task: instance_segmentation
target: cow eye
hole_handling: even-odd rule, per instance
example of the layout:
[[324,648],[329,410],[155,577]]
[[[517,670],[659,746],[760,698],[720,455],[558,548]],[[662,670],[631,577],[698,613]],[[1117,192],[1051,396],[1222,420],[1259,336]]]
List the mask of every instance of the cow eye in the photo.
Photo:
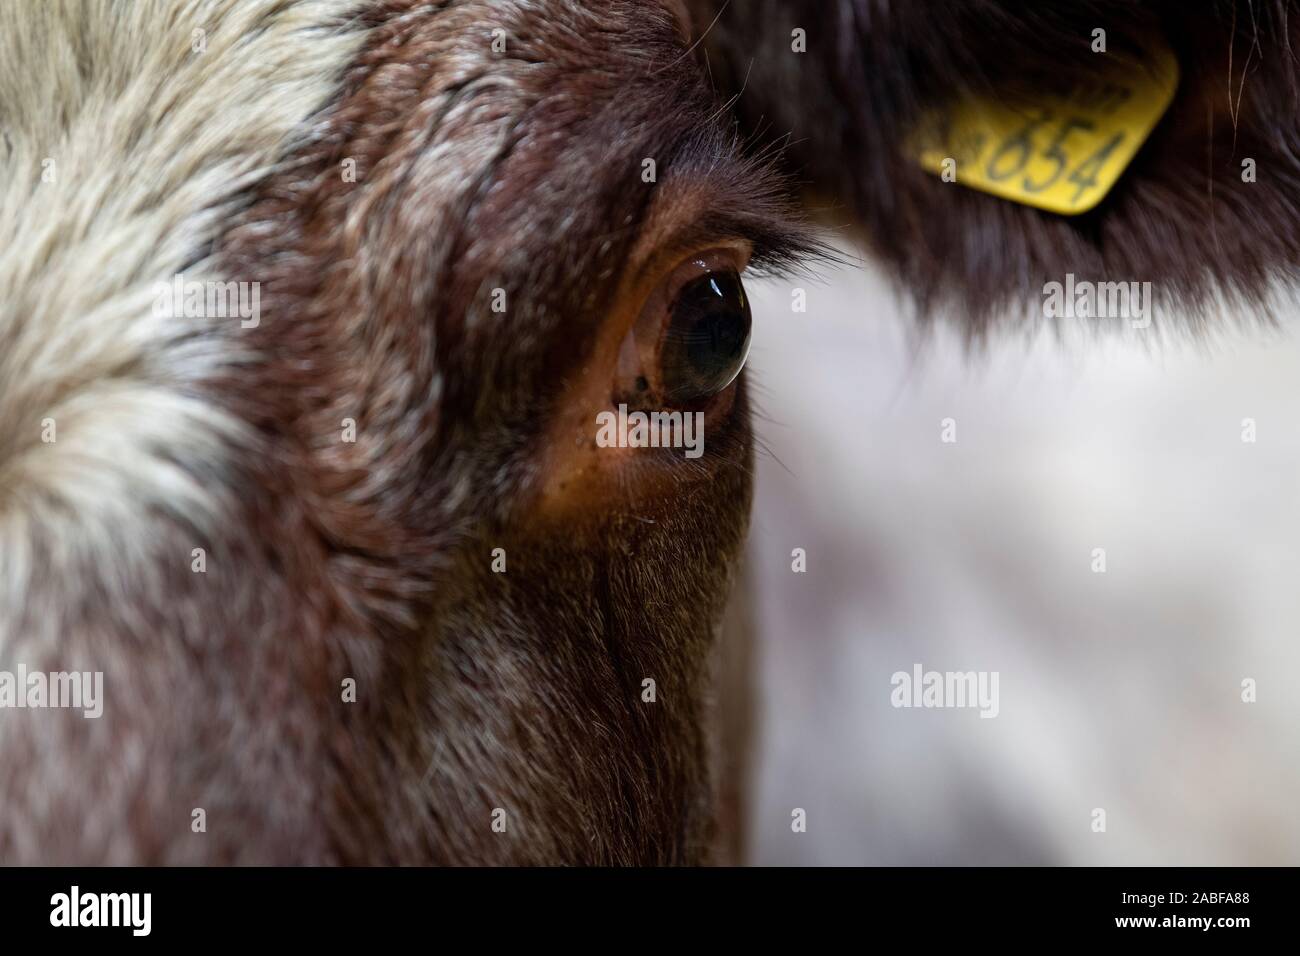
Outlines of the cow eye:
[[745,260],[734,251],[718,250],[688,258],[665,276],[647,300],[624,349],[621,373],[627,377],[635,364],[635,398],[641,406],[689,409],[701,407],[728,388],[737,378],[745,364],[750,344],[752,323],[750,305],[741,278]]
[[747,357],[751,335],[751,316],[749,304],[738,272],[730,269],[723,271],[710,271],[682,285],[668,311],[667,325],[659,355],[659,368],[665,403],[675,407],[688,407],[707,400],[729,386],[740,373]]

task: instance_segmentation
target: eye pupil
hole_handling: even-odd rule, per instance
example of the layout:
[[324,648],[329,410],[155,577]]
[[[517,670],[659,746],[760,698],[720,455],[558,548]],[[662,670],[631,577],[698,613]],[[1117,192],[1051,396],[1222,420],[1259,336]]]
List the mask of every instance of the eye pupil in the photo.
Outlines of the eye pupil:
[[739,275],[733,271],[708,273],[683,286],[674,302],[661,356],[666,401],[673,405],[686,406],[706,400],[731,384],[742,369],[747,355],[751,332],[751,313]]

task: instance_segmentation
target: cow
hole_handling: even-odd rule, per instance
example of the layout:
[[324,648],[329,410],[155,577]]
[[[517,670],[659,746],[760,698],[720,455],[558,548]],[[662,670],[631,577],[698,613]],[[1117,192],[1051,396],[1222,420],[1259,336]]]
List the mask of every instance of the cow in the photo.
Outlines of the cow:
[[[859,231],[928,317],[950,307],[973,336],[1056,274],[1147,279],[1195,324],[1219,293],[1257,306],[1297,259],[1295,81],[1286,4],[1223,4],[1193,16],[1171,3],[1091,2],[1037,6],[974,0],[946,15],[884,0],[600,0],[73,0],[0,8],[0,597],[0,671],[101,675],[102,714],[36,702],[0,710],[0,860],[7,863],[692,864],[727,859],[736,790],[719,770],[720,696],[745,696],[721,672],[730,652],[719,636],[748,522],[753,448],[744,360],[752,319],[742,275],[785,275],[828,253],[807,223],[815,215]],[[1085,217],[1063,218],[943,184],[898,148],[927,106],[954,88],[993,89],[1034,69],[1084,63],[1092,26],[1112,23],[1164,33],[1184,64],[1181,96],[1111,198]],[[651,443],[598,441],[602,414],[683,414],[702,428],[702,453]],[[1248,153],[1266,173],[1249,186],[1203,175],[1208,161]]]

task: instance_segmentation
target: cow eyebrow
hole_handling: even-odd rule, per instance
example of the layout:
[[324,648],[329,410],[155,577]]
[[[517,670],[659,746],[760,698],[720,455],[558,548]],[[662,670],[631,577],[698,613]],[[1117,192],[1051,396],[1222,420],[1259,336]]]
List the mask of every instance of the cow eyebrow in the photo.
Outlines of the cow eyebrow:
[[638,213],[636,227],[642,260],[666,249],[691,250],[742,239],[751,246],[750,268],[758,274],[778,276],[807,273],[813,265],[836,260],[836,254],[819,239],[800,208],[791,200],[792,191],[771,156],[756,158],[742,155],[740,144],[721,134],[696,137],[673,153],[654,196]]

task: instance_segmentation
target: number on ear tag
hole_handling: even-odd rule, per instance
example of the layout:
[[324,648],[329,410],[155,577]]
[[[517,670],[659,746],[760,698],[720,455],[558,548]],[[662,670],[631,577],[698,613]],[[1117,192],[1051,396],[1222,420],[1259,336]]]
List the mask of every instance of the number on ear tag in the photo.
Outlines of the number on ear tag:
[[1097,52],[1098,70],[1088,75],[1073,75],[1044,84],[1044,92],[1030,101],[1005,102],[982,98],[957,101],[945,114],[929,116],[914,140],[922,167],[953,181],[1016,202],[1071,216],[1091,209],[1109,192],[1172,101],[1179,77],[1178,62],[1166,45],[1146,45],[1140,59]]

